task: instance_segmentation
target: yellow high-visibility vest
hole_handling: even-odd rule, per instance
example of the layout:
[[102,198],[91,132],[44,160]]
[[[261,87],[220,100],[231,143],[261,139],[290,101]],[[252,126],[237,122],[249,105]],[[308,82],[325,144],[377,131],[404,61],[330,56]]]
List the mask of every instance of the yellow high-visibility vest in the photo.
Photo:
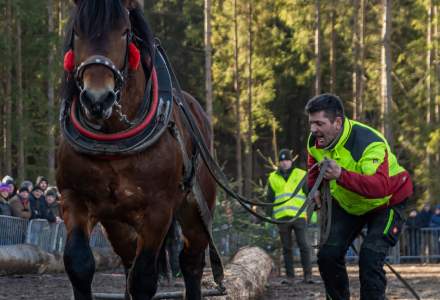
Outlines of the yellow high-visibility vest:
[[[268,182],[270,186],[274,192],[275,196],[274,203],[279,203],[284,201],[290,198],[300,182],[301,182],[302,178],[306,175],[306,171],[298,168],[295,168],[291,173],[287,181],[276,171],[272,172],[269,176]],[[305,193],[300,189],[296,196],[292,198],[286,202],[277,206],[274,206],[272,214],[275,219],[280,219],[286,217],[291,217],[295,216],[300,207],[302,206],[306,198]],[[306,218],[306,212],[302,212],[300,216],[303,218]]]
[[[395,156],[391,151],[389,145],[383,135],[374,129],[362,123],[345,118],[344,123],[343,131],[338,141],[334,147],[330,149],[323,149],[315,147],[315,138],[311,135],[309,136],[308,147],[308,153],[318,162],[323,161],[325,157],[335,160],[343,169],[353,172],[366,175],[374,175],[377,169],[386,158],[385,154],[388,153],[388,168],[389,176],[393,176],[406,170],[399,165]],[[345,211],[354,215],[362,215],[372,210],[389,202],[392,195],[387,195],[386,197],[374,199],[368,198],[351,191],[338,184],[337,180],[330,180],[330,187],[331,194]]]

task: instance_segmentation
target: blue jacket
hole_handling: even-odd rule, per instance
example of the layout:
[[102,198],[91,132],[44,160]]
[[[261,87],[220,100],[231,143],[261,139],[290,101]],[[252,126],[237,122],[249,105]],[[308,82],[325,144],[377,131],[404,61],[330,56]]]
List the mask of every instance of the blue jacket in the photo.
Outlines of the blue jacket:
[[31,219],[45,219],[50,222],[55,222],[56,219],[52,212],[49,208],[44,196],[42,196],[39,198],[35,198],[33,194],[32,193],[29,197],[31,211],[32,213]]
[[[431,218],[430,227],[433,227],[440,228],[440,214],[433,214]],[[440,205],[437,205],[436,208],[436,210],[440,209]]]

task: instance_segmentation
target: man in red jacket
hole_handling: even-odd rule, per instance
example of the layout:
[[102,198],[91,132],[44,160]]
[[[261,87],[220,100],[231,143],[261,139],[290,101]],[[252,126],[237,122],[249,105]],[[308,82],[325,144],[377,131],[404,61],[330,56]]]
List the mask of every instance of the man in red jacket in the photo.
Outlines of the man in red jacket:
[[[361,291],[361,299],[385,299],[386,278],[383,268],[385,258],[390,248],[396,244],[404,221],[403,212],[407,198],[412,194],[412,185],[409,174],[404,168],[399,165],[386,140],[379,132],[364,124],[349,119],[345,116],[342,102],[337,96],[330,94],[323,94],[310,99],[305,108],[308,114],[311,133],[308,143],[308,186],[313,186],[319,170],[311,166],[328,158],[329,165],[324,177],[329,182],[333,205],[331,230],[328,239],[320,249],[318,255],[318,263],[320,272],[325,284],[328,299],[350,299],[349,283],[345,265],[345,253],[352,242],[364,227],[368,228],[367,234],[361,248],[359,260]],[[318,191],[314,196],[319,208],[322,200]]]

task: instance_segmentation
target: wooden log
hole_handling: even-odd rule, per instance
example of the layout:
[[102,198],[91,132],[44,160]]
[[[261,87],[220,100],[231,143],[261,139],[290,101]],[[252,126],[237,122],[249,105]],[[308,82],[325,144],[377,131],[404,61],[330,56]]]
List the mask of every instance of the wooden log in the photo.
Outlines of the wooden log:
[[[0,275],[25,274],[36,274],[58,272],[64,272],[64,267],[62,254],[53,254],[45,251],[34,245],[26,244],[19,244],[21,245],[1,246],[0,249]],[[120,265],[120,260],[111,249],[105,249],[95,248],[93,251],[97,270],[104,269],[115,268]]]
[[[224,285],[226,289],[227,295],[216,297],[208,297],[205,299],[220,300],[233,300],[256,299],[262,296],[265,290],[265,286],[273,266],[273,262],[270,256],[265,251],[258,247],[244,247],[239,250],[225,267],[225,274]],[[215,287],[211,274],[204,274],[202,286],[211,288]]]
[[[173,299],[184,299],[184,291],[179,291],[175,292],[161,292],[157,293],[153,296],[152,300]],[[124,300],[125,298],[124,294],[120,293],[121,294],[115,293],[94,293],[93,296],[95,300]],[[216,289],[212,289],[210,290],[202,290],[202,297],[213,296],[217,296],[222,294]]]
[[[244,247],[239,250],[229,263],[225,266],[225,277],[224,284],[227,295],[220,297],[221,293],[216,289],[216,285],[213,281],[211,272],[205,272],[202,281],[202,291],[203,299],[222,300],[235,300],[256,299],[261,296],[264,292],[268,277],[272,269],[273,262],[269,255],[260,248],[256,247]],[[157,293],[152,299],[183,299],[184,291],[168,292]],[[95,300],[120,300],[124,299],[124,294],[104,293],[94,293]]]

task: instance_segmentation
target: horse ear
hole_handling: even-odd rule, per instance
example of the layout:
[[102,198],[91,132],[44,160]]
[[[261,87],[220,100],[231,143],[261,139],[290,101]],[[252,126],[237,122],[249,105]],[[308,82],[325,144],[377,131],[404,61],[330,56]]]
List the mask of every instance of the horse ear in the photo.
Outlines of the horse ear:
[[132,10],[141,6],[141,2],[143,5],[144,0],[122,0],[123,5],[129,10]]

